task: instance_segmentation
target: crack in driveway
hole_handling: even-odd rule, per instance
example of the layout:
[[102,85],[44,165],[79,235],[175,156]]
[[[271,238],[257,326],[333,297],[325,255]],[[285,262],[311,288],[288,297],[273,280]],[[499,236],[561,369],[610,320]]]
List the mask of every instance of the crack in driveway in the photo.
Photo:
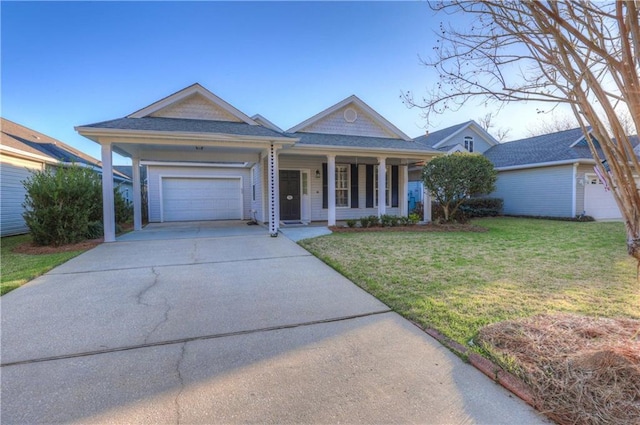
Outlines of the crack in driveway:
[[174,400],[174,402],[176,413],[176,424],[179,425],[181,421],[181,408],[180,404],[179,399],[183,392],[185,387],[183,378],[180,369],[185,356],[187,342],[183,342],[181,349],[181,352],[177,362],[176,363],[176,373],[180,386],[180,388]]

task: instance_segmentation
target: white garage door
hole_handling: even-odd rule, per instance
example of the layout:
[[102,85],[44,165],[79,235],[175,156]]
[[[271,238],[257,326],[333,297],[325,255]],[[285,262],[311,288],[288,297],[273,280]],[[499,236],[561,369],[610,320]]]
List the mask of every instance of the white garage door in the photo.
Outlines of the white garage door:
[[611,192],[612,191],[605,191],[604,186],[597,177],[594,176],[586,179],[585,195],[585,214],[591,216],[597,219],[618,219],[622,217],[619,209]]
[[242,211],[241,182],[240,178],[162,178],[162,193],[163,221],[186,221],[209,220],[241,219]]

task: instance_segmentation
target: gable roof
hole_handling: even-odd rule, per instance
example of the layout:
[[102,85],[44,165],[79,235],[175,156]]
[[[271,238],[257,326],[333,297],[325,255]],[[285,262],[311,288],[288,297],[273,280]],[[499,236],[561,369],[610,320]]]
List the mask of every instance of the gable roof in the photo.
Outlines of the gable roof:
[[[542,135],[505,143],[492,147],[483,154],[492,162],[496,168],[565,162],[593,161],[593,157],[581,128],[577,128],[559,132]],[[637,147],[639,141],[637,136],[631,136],[631,142]]]
[[196,96],[202,97],[206,101],[212,106],[220,109],[234,119],[238,121],[251,125],[259,125],[254,120],[205,88],[198,83],[194,84],[176,92],[137,111],[127,116],[127,118],[145,118],[178,104]]
[[305,132],[305,129],[309,129],[312,125],[317,123],[328,117],[328,116],[344,107],[351,105],[356,107],[365,112],[374,123],[378,125],[390,135],[390,139],[394,137],[400,139],[407,141],[412,139],[404,133],[369,106],[355,95],[351,95],[345,99],[291,128],[286,132],[291,133]]
[[453,139],[457,135],[466,129],[471,129],[480,134],[489,145],[495,146],[499,144],[499,142],[479,125],[473,120],[457,124],[413,139],[417,142],[436,149],[444,151],[448,151],[456,145],[461,142]]
[[[69,164],[74,163],[94,167],[101,170],[102,165],[100,161],[60,141],[49,136],[16,123],[4,118],[0,118],[1,125],[0,136],[0,150],[12,154],[42,161],[51,164]],[[126,175],[113,171],[117,178],[121,179],[128,179]]]

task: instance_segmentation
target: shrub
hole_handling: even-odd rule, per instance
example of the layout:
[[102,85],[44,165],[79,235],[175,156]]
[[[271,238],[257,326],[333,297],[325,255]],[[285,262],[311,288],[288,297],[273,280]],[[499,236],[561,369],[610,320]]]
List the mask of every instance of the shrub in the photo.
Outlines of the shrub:
[[503,200],[499,198],[490,198],[471,198],[464,200],[460,207],[469,218],[496,216],[501,215],[503,207]]
[[468,222],[470,219],[469,215],[462,209],[458,208],[452,215],[449,215],[448,220],[445,217],[444,209],[436,202],[432,202],[432,222],[437,223],[454,222],[463,224]]
[[360,223],[362,228],[364,228],[375,227],[379,225],[379,218],[375,215],[369,215],[371,216],[361,217],[360,219]]
[[[131,202],[127,200],[121,192],[120,192],[119,188],[115,188],[114,191],[115,218],[116,223],[127,223],[132,222],[133,218],[133,207]],[[100,205],[102,205],[102,198],[100,198]]]
[[398,225],[399,219],[397,216],[385,214],[380,217],[380,224],[384,227],[394,227]]
[[357,220],[355,219],[348,219],[347,218],[346,223],[349,228],[354,228],[356,226]]
[[34,243],[41,245],[53,245],[57,246],[77,242],[85,239],[89,227],[90,217],[95,217],[101,210],[102,203],[95,203],[96,196],[101,193],[100,177],[92,170],[74,165],[69,167],[61,167],[56,170],[48,169],[34,172],[27,180],[23,181],[26,191],[25,201],[23,205],[25,209],[23,216],[32,236]]
[[410,216],[406,217],[408,218],[409,224],[415,225],[416,224],[420,221],[421,221],[422,218],[420,214],[414,212],[408,215]]

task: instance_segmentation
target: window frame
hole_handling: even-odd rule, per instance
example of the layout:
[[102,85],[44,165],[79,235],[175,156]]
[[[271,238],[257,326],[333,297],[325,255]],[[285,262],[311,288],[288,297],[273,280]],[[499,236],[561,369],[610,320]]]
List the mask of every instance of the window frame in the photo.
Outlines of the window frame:
[[[351,176],[350,174],[351,168],[350,164],[336,164],[335,167],[335,208],[351,208]],[[346,204],[343,205],[338,202],[339,199],[338,192],[346,192]],[[343,180],[339,179],[340,170],[344,170],[344,174],[345,178]],[[340,187],[338,186],[340,182],[344,183],[345,187]]]
[[473,136],[465,136],[464,139],[464,147],[469,153],[473,153],[474,151],[474,140]]

